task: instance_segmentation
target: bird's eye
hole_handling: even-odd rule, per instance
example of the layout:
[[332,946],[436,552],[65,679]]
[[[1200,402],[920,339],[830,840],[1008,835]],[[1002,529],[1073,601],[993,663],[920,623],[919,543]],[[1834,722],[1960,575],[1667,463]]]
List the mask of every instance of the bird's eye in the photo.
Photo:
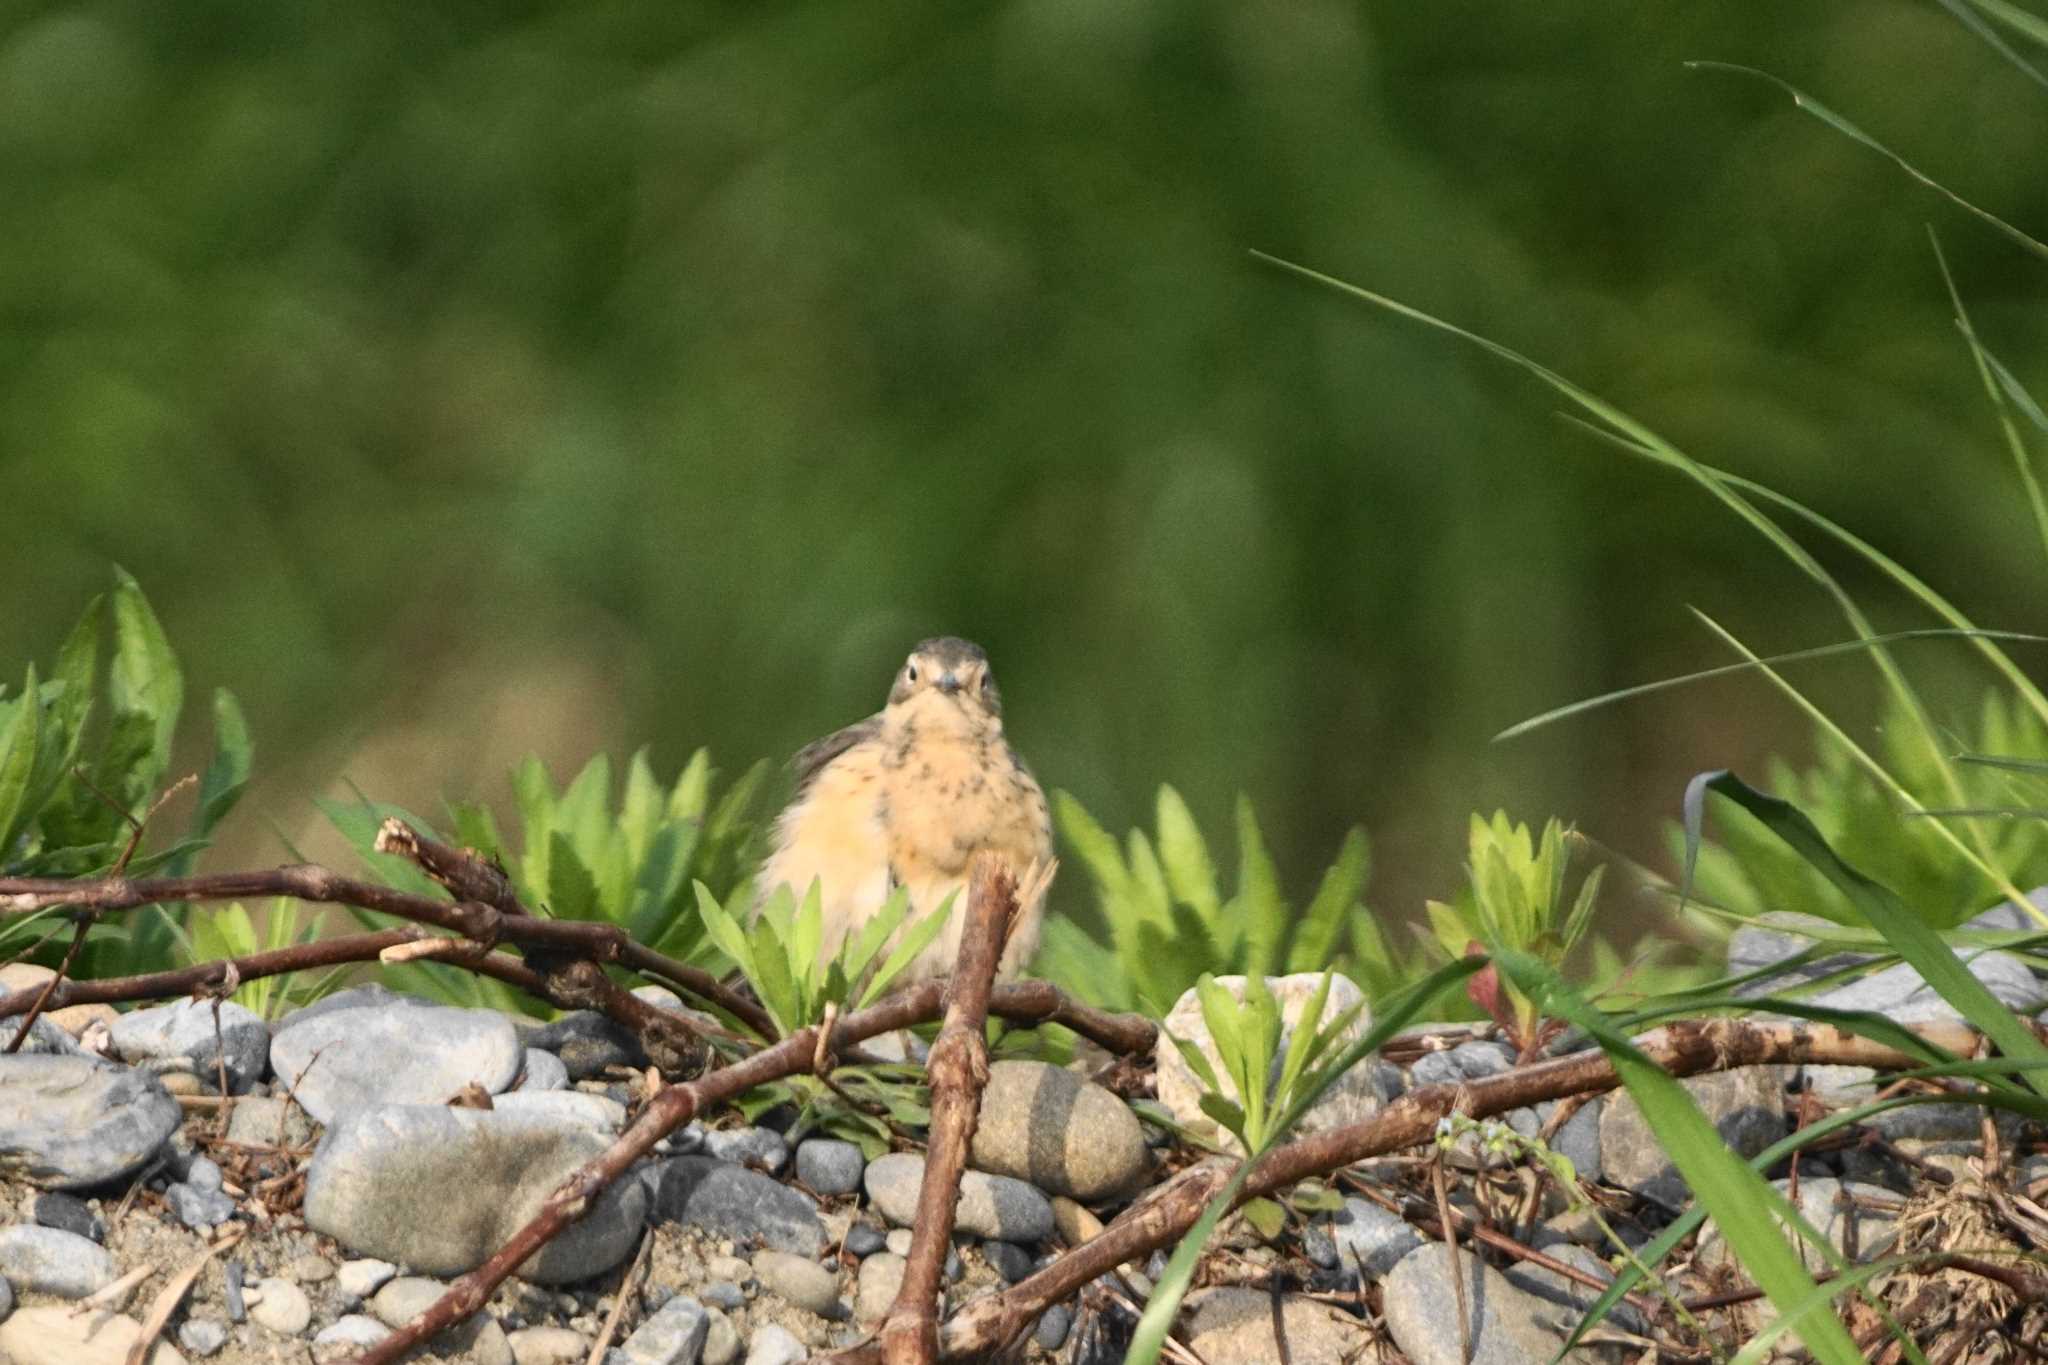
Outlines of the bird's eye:
[[904,676],[907,682],[915,683],[918,676],[917,669],[914,663],[910,663],[905,666]]

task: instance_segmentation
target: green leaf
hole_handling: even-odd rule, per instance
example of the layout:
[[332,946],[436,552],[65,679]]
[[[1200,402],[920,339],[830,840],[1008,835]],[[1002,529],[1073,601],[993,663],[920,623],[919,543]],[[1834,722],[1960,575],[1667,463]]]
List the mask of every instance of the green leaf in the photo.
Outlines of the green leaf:
[[[216,690],[213,702],[215,740],[213,754],[202,777],[189,839],[201,845],[244,795],[253,767],[253,745],[245,718],[233,694],[224,688]],[[169,865],[169,875],[185,875],[196,861],[196,853]]]
[[183,703],[183,675],[158,619],[136,581],[124,571],[117,569],[113,603],[115,647],[109,678],[110,701],[116,715],[144,715],[151,725],[150,775],[140,786],[145,792],[169,766],[172,740]]
[[936,910],[911,922],[901,939],[864,990],[856,1008],[864,1008],[882,995],[894,981],[916,958],[938,938],[953,911],[956,894],[948,894]]
[[1316,893],[1305,910],[1288,957],[1287,969],[1291,973],[1318,969],[1328,965],[1335,954],[1338,934],[1359,904],[1370,876],[1370,844],[1363,830],[1354,826],[1347,834],[1334,864],[1326,871]]
[[698,915],[711,939],[751,982],[757,974],[752,944],[747,933],[730,914],[726,912],[709,889],[701,881],[694,884],[697,899]]
[[1239,856],[1238,891],[1225,913],[1235,922],[1244,926],[1245,972],[1251,975],[1272,975],[1281,967],[1280,947],[1290,914],[1280,887],[1277,870],[1269,854],[1250,798],[1240,793],[1235,809]]
[[668,797],[667,811],[670,818],[702,823],[708,803],[712,772],[708,749],[699,748],[692,755]]
[[1276,1201],[1261,1197],[1246,1201],[1239,1211],[1261,1239],[1269,1242],[1278,1237],[1286,1225],[1285,1210]]
[[1206,925],[1216,926],[1220,908],[1216,872],[1205,842],[1185,802],[1173,787],[1162,784],[1157,799],[1158,853],[1174,898],[1193,908]]
[[34,664],[27,669],[27,680],[22,696],[7,708],[5,730],[0,735],[0,862],[10,853],[17,830],[33,812],[25,810],[30,786],[35,774],[38,753],[42,711]]
[[881,908],[864,923],[858,935],[849,935],[842,946],[841,958],[847,981],[857,985],[878,954],[907,917],[910,909],[909,892],[907,887],[900,885],[893,889]]
[[590,920],[599,917],[599,899],[596,884],[568,834],[558,829],[549,835],[549,875],[547,907],[556,918]]
[[[1705,794],[1711,789],[1748,812],[1825,877],[1935,990],[2010,1058],[2048,1064],[2048,1049],[2013,1011],[1998,1001],[1942,940],[1938,933],[1899,901],[1892,891],[1857,871],[1838,856],[1809,820],[1791,804],[1750,787],[1729,771],[1702,773],[1689,782],[1684,799],[1687,856],[1685,884],[1690,885],[1704,813]],[[2048,1078],[2029,1072],[2027,1081],[2038,1092],[2048,1096]]]

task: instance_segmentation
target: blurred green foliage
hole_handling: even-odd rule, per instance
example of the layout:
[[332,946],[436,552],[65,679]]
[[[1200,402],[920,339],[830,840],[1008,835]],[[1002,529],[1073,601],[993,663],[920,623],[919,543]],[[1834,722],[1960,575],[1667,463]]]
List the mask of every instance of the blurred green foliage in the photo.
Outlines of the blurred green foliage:
[[[941,628],[981,638],[1001,667],[1016,741],[1044,777],[1124,828],[1162,778],[1213,828],[1244,790],[1283,834],[1273,857],[1297,881],[1357,822],[1375,832],[1379,904],[1409,914],[1442,880],[1472,806],[1553,810],[1645,854],[1687,774],[1804,740],[1741,682],[1656,700],[1498,749],[1485,736],[1554,702],[1721,659],[1678,609],[1696,601],[1767,649],[1839,639],[1839,623],[1695,496],[1547,421],[1525,385],[1249,264],[1253,246],[1394,292],[1537,353],[1686,441],[1857,528],[2003,624],[2030,620],[2039,589],[2013,552],[2026,513],[1979,470],[2003,458],[1926,256],[1922,223],[1954,214],[1765,89],[1681,69],[1690,57],[1751,63],[1792,78],[2010,221],[2048,224],[2048,182],[2018,150],[2048,143],[2048,111],[2028,81],[1927,0],[1654,10],[1570,0],[1544,6],[1203,3],[422,5],[29,3],[0,19],[0,489],[1,660],[43,650],[115,560],[142,576],[204,685],[233,682],[266,742],[267,812],[294,837],[316,824],[300,802],[344,779],[416,809],[484,788],[532,748],[556,766],[647,740],[664,768],[707,742],[724,754],[779,754],[874,707],[904,646]],[[1944,230],[1980,332],[2036,393],[2048,388],[2048,284],[1988,232]],[[246,821],[237,855],[275,856],[271,831]]]

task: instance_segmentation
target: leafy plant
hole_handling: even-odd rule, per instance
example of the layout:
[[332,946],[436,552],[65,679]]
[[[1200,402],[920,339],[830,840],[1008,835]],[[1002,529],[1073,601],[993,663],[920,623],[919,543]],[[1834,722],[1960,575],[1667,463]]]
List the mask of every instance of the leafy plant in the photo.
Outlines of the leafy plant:
[[1279,1116],[1289,1111],[1299,1091],[1321,1079],[1314,1066],[1357,1018],[1364,1007],[1362,999],[1327,1022],[1323,1019],[1332,975],[1326,970],[1314,994],[1304,1006],[1282,1053],[1283,1018],[1280,1006],[1260,975],[1245,976],[1242,1000],[1204,972],[1195,984],[1204,1019],[1222,1067],[1220,1076],[1204,1050],[1185,1039],[1168,1035],[1206,1089],[1199,1101],[1202,1111],[1235,1137],[1243,1151],[1263,1151],[1277,1136]]
[[[242,957],[313,941],[318,935],[317,922],[301,925],[301,904],[285,897],[272,902],[260,929],[240,901],[222,906],[196,906],[176,933],[180,951],[187,962],[198,963]],[[300,972],[247,980],[235,990],[232,1000],[269,1020],[330,993],[348,969],[342,966],[316,977]]]
[[[253,748],[239,705],[225,688],[214,696],[215,746],[199,785],[196,808],[182,837],[157,845],[146,827],[168,774],[184,699],[183,672],[153,610],[134,578],[117,569],[111,594],[93,599],[59,649],[54,669],[45,680],[31,663],[21,691],[9,698],[0,687],[0,874],[47,877],[84,876],[109,872],[182,874],[188,872],[214,829],[238,802],[248,780]],[[94,924],[76,969],[82,975],[121,975],[164,967],[183,907],[169,908]],[[0,947],[11,953],[49,928],[42,915],[0,926]],[[111,620],[112,650],[100,666]]]
[[[706,938],[691,886],[702,881],[729,903],[744,898],[744,881],[758,858],[759,827],[751,812],[767,768],[758,763],[714,800],[715,773],[706,750],[696,752],[672,785],[663,787],[642,749],[628,761],[623,789],[614,803],[611,761],[603,754],[594,756],[564,789],[557,790],[540,760],[527,758],[512,777],[521,828],[517,848],[505,839],[491,810],[480,803],[455,802],[449,808],[455,839],[503,865],[524,905],[553,917],[614,923],[640,942],[677,959],[724,971],[727,962]],[[374,851],[377,829],[393,815],[428,833],[432,825],[398,807],[360,797],[351,802],[322,802],[327,817],[379,876],[391,884],[431,896],[445,892],[406,860]],[[528,1010],[546,1008],[499,982],[430,964],[386,968],[403,987],[459,1003]],[[376,924],[377,917],[357,911],[359,921]]]
[[848,934],[834,954],[824,952],[821,887],[814,879],[800,906],[786,885],[775,888],[750,926],[727,911],[701,882],[695,885],[700,920],[711,940],[738,967],[783,1037],[821,1021],[828,1006],[849,1010],[865,1007],[879,997],[939,935],[952,912],[954,897],[949,895],[938,908],[904,926],[910,909],[908,888],[898,887],[857,934]]
[[1178,792],[1163,784],[1157,799],[1156,838],[1134,829],[1121,846],[1069,793],[1054,795],[1055,821],[1088,873],[1111,938],[1106,946],[1068,919],[1047,920],[1037,970],[1084,998],[1109,1007],[1165,1013],[1204,972],[1256,976],[1321,969],[1341,960],[1339,942],[1349,927],[1352,951],[1349,965],[1371,996],[1408,979],[1412,963],[1389,949],[1360,899],[1370,873],[1369,845],[1362,829],[1352,828],[1309,904],[1298,914],[1285,898],[1249,799],[1240,796],[1236,809],[1238,868],[1236,891],[1226,896],[1206,841]]
[[[1539,838],[1533,840],[1528,825],[1512,823],[1505,812],[1497,811],[1490,820],[1473,815],[1468,832],[1468,887],[1451,902],[1427,901],[1426,912],[1438,946],[1452,958],[1511,950],[1532,955],[1553,966],[1559,965],[1588,932],[1605,868],[1597,865],[1581,878],[1575,897],[1565,895],[1570,860],[1567,829],[1554,818],[1547,821]],[[1525,1056],[1533,1054],[1548,1037],[1536,1002],[1513,981],[1502,982],[1497,972],[1485,969],[1466,985],[1471,998],[1507,1032]]]

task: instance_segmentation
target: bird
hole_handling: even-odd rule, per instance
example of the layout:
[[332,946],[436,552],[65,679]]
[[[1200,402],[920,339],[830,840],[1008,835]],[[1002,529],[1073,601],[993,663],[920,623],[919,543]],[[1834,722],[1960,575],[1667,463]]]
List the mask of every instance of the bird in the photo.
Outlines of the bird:
[[957,958],[966,916],[965,889],[970,859],[984,849],[1001,856],[1026,888],[998,965],[999,977],[1014,978],[1036,951],[1054,839],[1045,795],[1029,768],[1005,737],[1000,693],[985,650],[968,640],[949,636],[921,640],[899,666],[881,711],[807,745],[794,756],[796,791],[775,825],[773,843],[756,880],[759,903],[783,885],[800,901],[817,881],[824,915],[820,955],[827,958],[901,887],[908,891],[911,923],[956,896],[945,928],[898,978],[904,985],[950,972]]

